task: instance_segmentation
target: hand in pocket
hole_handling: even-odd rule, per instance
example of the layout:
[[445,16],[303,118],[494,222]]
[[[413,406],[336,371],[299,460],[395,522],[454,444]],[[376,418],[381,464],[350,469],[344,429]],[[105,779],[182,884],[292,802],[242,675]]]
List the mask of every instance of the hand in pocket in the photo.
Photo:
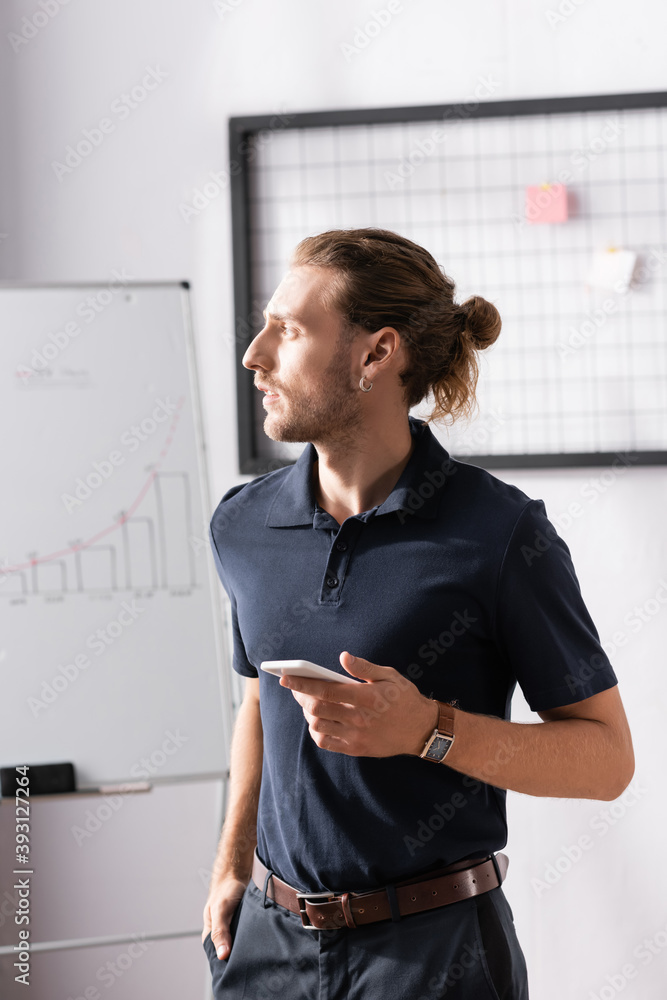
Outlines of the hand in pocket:
[[206,943],[206,938],[210,935],[210,939],[218,959],[225,960],[229,957],[232,944],[231,926],[233,918],[237,911],[246,888],[246,884],[234,878],[225,878],[211,888],[204,910],[204,926],[202,936],[202,943]]

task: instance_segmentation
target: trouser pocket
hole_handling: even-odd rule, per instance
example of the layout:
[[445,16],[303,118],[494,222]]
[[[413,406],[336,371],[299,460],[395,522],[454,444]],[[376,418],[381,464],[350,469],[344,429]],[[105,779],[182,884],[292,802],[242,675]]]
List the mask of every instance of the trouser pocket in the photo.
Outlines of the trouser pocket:
[[[209,931],[203,942],[203,948],[212,967],[215,967],[214,963],[223,968],[231,955],[231,948],[226,959],[219,959],[211,935]],[[230,922],[231,947],[233,948],[234,941],[243,902],[243,896],[237,905]]]
[[517,937],[511,911],[502,889],[499,887],[475,897],[479,930],[486,964],[491,983],[497,994],[499,1000],[528,1000],[528,990],[525,959]]

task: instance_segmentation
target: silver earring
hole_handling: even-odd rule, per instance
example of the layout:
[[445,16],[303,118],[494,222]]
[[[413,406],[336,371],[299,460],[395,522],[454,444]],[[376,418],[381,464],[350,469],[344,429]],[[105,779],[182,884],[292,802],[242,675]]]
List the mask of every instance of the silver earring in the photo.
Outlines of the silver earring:
[[371,381],[367,387],[364,384],[366,376],[362,375],[359,382],[359,386],[362,391],[367,392],[371,390],[373,386],[373,384]]

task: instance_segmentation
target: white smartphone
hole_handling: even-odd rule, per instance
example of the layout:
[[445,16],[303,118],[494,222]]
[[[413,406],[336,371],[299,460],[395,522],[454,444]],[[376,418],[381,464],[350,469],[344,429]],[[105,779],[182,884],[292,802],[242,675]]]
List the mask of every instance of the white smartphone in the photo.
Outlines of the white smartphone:
[[283,660],[261,661],[260,669],[278,676],[286,674],[350,684],[355,684],[360,682],[346,674],[341,674],[306,660],[294,659],[290,660]]

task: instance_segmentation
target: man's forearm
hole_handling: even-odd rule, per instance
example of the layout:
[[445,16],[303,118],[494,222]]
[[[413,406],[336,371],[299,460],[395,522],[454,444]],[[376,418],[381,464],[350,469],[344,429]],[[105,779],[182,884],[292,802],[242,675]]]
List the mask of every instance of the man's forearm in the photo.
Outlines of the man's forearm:
[[445,759],[445,764],[460,772],[499,787],[537,796],[587,798],[611,800],[621,794],[631,777],[628,760],[616,733],[603,723],[589,719],[573,718],[535,723],[516,723],[492,717],[455,710],[454,742]]
[[225,819],[214,865],[213,879],[217,880],[231,875],[240,880],[249,880],[251,870],[253,850],[256,844],[257,814],[262,767],[263,737],[258,699],[246,696],[239,709],[231,742],[228,802]]
[[[468,713],[453,707],[454,742],[441,765],[424,760],[423,767],[446,766],[497,787],[540,796],[589,798],[610,800],[619,796],[629,783],[635,770],[631,735],[617,684],[579,702],[538,712],[545,721],[533,724],[515,723],[497,717]],[[322,749],[354,756],[387,757],[397,754],[420,755],[439,721],[439,705],[420,691],[415,684],[392,667],[380,665],[343,651],[340,655],[341,664],[348,673],[366,683],[349,686],[306,677],[282,676],[280,686],[290,689],[302,709],[313,741]]]

